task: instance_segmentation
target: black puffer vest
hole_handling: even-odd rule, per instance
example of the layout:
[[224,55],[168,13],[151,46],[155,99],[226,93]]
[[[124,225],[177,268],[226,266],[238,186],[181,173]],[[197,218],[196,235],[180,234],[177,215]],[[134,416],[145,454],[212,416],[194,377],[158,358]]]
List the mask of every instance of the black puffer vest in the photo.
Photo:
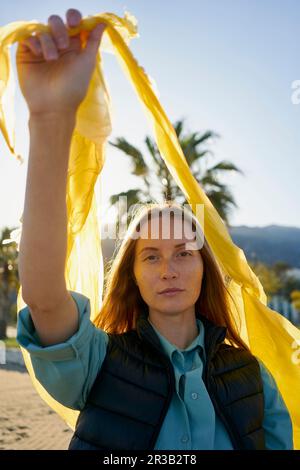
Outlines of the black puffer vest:
[[[100,371],[94,383],[84,408],[78,418],[75,431],[69,446],[69,450],[153,450],[163,422],[169,407],[175,388],[175,377],[172,364],[162,349],[159,338],[147,319],[148,311],[144,310],[137,319],[136,329],[122,334],[110,334],[105,358]],[[205,328],[205,339],[206,361],[203,374],[203,379],[217,414],[222,421],[230,436],[234,449],[265,449],[264,431],[262,426],[264,410],[263,387],[258,360],[248,352],[225,344],[226,328],[215,326],[203,316],[199,316]]]

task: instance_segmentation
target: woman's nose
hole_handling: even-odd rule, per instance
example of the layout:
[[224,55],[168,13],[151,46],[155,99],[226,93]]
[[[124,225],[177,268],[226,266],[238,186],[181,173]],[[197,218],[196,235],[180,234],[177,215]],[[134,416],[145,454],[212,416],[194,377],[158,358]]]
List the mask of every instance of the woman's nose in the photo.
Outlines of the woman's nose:
[[162,278],[166,279],[167,278],[171,278],[173,279],[178,277],[177,273],[164,273],[162,276]]
[[169,263],[165,263],[162,267],[161,272],[161,277],[164,278],[175,278],[179,275],[177,273],[172,267]]

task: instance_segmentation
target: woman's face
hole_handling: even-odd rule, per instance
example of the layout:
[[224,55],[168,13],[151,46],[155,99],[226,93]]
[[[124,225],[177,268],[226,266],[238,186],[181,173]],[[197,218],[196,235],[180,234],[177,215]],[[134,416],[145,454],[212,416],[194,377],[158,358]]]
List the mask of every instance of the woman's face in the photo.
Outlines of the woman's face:
[[[150,309],[167,313],[177,313],[182,312],[194,306],[200,294],[203,275],[203,260],[195,241],[195,234],[187,220],[183,222],[176,216],[168,222],[169,232],[167,237],[162,229],[161,217],[155,236],[151,232],[151,222],[143,224],[135,248],[134,275],[142,297]],[[169,294],[162,294],[161,291],[169,288],[180,288],[180,292]]]

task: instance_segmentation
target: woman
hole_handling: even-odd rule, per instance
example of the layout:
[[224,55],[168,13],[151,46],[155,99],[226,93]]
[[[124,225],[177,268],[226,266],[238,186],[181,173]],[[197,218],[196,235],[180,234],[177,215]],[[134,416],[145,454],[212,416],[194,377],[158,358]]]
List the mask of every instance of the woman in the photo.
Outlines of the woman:
[[[17,61],[21,89],[29,107],[30,152],[19,260],[19,269],[23,298],[27,305],[18,316],[18,341],[30,354],[36,377],[54,398],[67,406],[81,411],[69,449],[135,450],[140,449],[292,449],[292,427],[288,412],[272,377],[263,364],[252,355],[240,337],[231,310],[226,285],[197,221],[191,212],[173,203],[147,205],[135,215],[108,273],[103,304],[94,325],[89,318],[89,298],[65,288],[64,263],[66,252],[66,178],[70,140],[74,127],[76,111],[87,90],[103,28],[91,32],[85,50],[81,50],[79,37],[68,38],[66,27],[61,18],[53,15],[48,19],[52,34],[31,38],[19,46]],[[67,27],[77,26],[82,16],[77,10],[67,10]],[[175,292],[163,292],[173,288],[180,289]],[[60,39],[64,39],[66,45],[60,45]]]

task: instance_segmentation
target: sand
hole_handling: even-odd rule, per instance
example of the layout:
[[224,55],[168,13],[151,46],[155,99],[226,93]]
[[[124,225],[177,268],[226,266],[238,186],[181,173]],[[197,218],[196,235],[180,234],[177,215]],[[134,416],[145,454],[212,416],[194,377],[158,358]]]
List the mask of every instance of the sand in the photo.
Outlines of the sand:
[[0,450],[63,450],[67,449],[73,432],[62,420],[39,396],[32,385],[31,381],[26,369],[16,365],[0,365]]

